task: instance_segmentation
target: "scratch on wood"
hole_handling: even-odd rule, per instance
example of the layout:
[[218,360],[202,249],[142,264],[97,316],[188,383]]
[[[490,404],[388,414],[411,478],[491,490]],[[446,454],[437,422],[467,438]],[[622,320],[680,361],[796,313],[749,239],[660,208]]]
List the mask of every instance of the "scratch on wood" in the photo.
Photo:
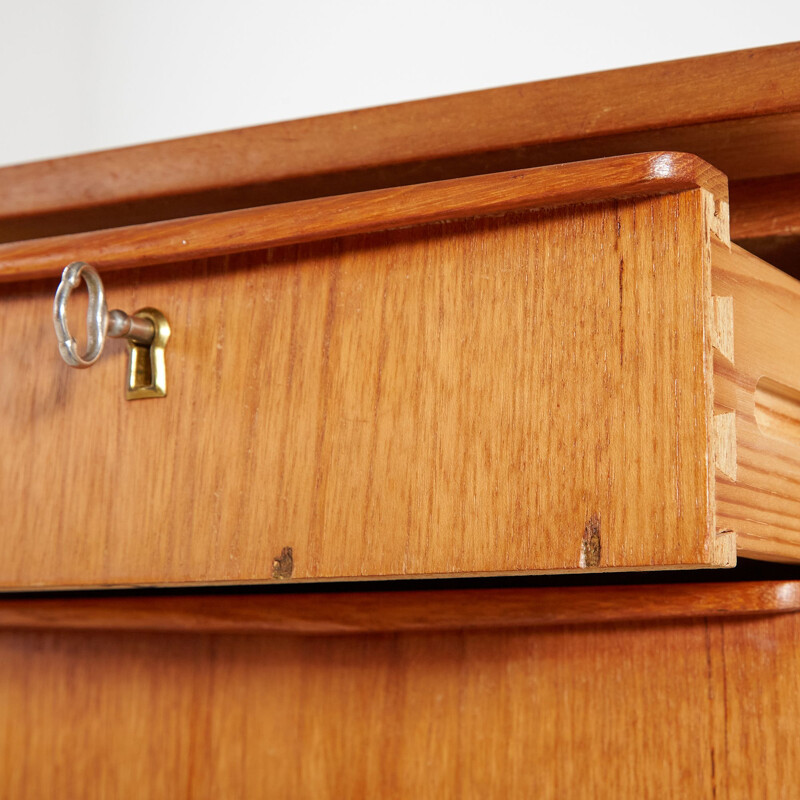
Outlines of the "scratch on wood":
[[273,560],[272,578],[282,580],[291,578],[293,571],[293,552],[291,547],[284,547],[279,556]]
[[594,567],[599,566],[601,557],[601,524],[599,515],[592,515],[587,522],[583,532],[580,561],[579,564],[581,568]]

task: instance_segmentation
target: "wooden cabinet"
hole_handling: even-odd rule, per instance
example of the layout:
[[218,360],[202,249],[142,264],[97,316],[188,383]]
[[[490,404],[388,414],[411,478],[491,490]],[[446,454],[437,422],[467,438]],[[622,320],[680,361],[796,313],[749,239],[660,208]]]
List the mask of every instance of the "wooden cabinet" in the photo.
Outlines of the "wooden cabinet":
[[[795,198],[798,47],[784,47],[549,83],[241,132],[1,170],[0,208],[0,431],[4,510],[0,553],[0,786],[9,797],[43,796],[57,784],[70,794],[174,796],[602,796],[740,796],[781,795],[794,774],[797,659],[792,649],[800,584],[792,578],[741,585],[734,570],[714,585],[697,573],[672,585],[600,581],[599,574],[734,566],[738,556],[788,562],[800,559],[800,369],[792,348],[800,328],[800,284],[741,245],[792,271],[800,225]],[[91,370],[72,371],[59,359],[50,314],[60,269],[77,259],[98,267],[112,307],[158,307],[171,324],[165,399],[125,400],[125,347],[113,342]],[[364,580],[535,576],[516,588],[409,588],[406,582],[360,591],[299,584]],[[747,709],[760,708],[759,757],[746,759]],[[552,104],[547,126],[518,107],[520,97]],[[455,120],[486,106],[482,123],[445,138]],[[576,573],[558,586],[537,583],[536,573]],[[341,137],[355,130],[372,130],[361,149]],[[766,776],[759,760],[784,764],[778,778]],[[425,125],[438,116],[442,135],[431,137]],[[83,714],[73,739],[65,727]],[[191,594],[157,594],[166,585]],[[558,109],[571,97],[569,121]]]

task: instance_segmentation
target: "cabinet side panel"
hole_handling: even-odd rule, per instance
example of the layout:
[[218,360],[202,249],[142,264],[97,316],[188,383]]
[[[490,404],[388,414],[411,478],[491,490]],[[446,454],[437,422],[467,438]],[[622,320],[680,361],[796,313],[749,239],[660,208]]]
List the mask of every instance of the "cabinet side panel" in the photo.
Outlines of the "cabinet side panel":
[[169,396],[164,400],[124,401],[125,351],[117,341],[90,371],[70,371],[58,358],[50,319],[53,285],[43,282],[2,287],[0,429],[5,521],[0,539],[0,584],[7,587],[201,583],[700,566],[715,562],[709,474],[708,297],[705,218],[700,190],[639,200],[459,221],[107,276],[107,293],[114,307],[155,306],[166,314],[174,332],[167,351]]

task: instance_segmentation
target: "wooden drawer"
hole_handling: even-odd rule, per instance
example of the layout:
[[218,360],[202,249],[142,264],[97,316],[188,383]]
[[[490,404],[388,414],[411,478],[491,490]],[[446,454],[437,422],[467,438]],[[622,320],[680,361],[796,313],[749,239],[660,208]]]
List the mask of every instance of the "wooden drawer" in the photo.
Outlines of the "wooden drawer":
[[[695,156],[656,153],[460,179],[0,246],[2,286],[0,428],[5,521],[0,539],[1,588],[248,582],[730,566],[737,546],[748,555],[793,559],[800,555],[797,493],[800,451],[792,438],[793,395],[773,388],[800,386],[800,376],[778,348],[798,323],[798,283],[728,243],[725,177]],[[50,317],[55,278],[64,265],[79,258],[101,269],[111,305],[128,309],[155,305],[169,318],[173,333],[167,352],[168,397],[131,403],[124,399],[125,348],[114,342],[90,371],[69,370],[58,358]],[[757,395],[770,418],[791,418],[764,436],[754,404]]]

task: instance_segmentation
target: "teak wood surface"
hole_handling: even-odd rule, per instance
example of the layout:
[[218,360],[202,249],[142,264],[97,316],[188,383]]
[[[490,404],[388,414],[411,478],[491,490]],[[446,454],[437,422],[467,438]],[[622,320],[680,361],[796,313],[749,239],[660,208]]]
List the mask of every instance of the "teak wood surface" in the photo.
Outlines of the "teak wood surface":
[[[324,543],[333,523],[384,522],[393,492],[447,473],[410,513],[472,516],[489,522],[458,542],[458,526],[442,527],[418,562],[486,563],[502,549],[523,560],[519,498],[539,497],[533,515],[556,508],[566,556],[588,561],[650,556],[730,559],[731,525],[748,555],[795,558],[800,377],[792,367],[800,297],[795,284],[726,242],[724,178],[690,157],[672,155],[329,200],[0,247],[0,348],[0,478],[5,499],[0,566],[15,588],[301,577],[315,555],[325,567],[392,559],[382,523]],[[785,798],[800,784],[800,673],[797,581],[771,583],[322,594],[3,597],[0,601],[0,797],[232,797]],[[799,46],[792,45],[532,85],[0,170],[0,237],[16,239],[512,167],[665,145],[700,151],[733,174],[733,236],[797,262],[797,150]],[[173,322],[168,400],[129,404],[122,401],[123,354],[114,344],[99,365],[83,375],[68,372],[55,355],[49,312],[56,271],[77,256],[100,261],[114,306],[162,304]],[[602,409],[628,408],[630,451],[606,454]],[[687,351],[701,358],[679,389],[665,375]],[[302,513],[313,516],[300,547],[285,534]],[[578,514],[593,485],[605,506],[597,517]],[[438,368],[439,394],[420,391],[429,366]],[[690,419],[700,427],[679,437],[664,422]],[[527,414],[531,396],[546,397],[549,416]],[[578,409],[581,426],[568,438],[563,416]],[[545,457],[535,450],[545,426],[555,432]],[[349,356],[368,378],[334,369]],[[669,298],[689,319],[674,327]],[[696,520],[701,537],[674,537]],[[544,494],[529,477],[547,468]],[[263,518],[289,524],[269,531]]]
[[[638,190],[652,195],[559,209],[517,210],[442,222],[145,270],[106,274],[112,304],[131,309],[147,304],[164,310],[174,330],[168,353],[169,397],[131,404],[123,399],[124,354],[115,346],[88,372],[71,371],[58,360],[50,321],[52,282],[10,283],[3,291],[2,433],[4,494],[12,499],[0,545],[0,586],[13,588],[295,580],[724,565],[732,563],[731,536],[717,537],[714,521],[710,264],[710,236],[722,208],[703,187],[673,192],[669,175]],[[608,174],[623,185],[651,157],[616,160]],[[412,190],[422,208],[442,189],[433,185]],[[719,175],[695,159],[700,174]]]
[[429,222],[459,219],[533,209],[672,193],[701,187],[714,196],[720,214],[727,216],[728,186],[724,175],[697,157],[682,153],[659,152],[524,170],[256,208],[37,240],[0,244],[0,281],[60,275],[64,266],[78,256],[101,270],[149,266],[318,240],[408,227]]
[[327,637],[0,631],[0,796],[14,800],[52,797],[119,798],[396,798],[686,798],[716,800],[793,797],[800,778],[800,649],[800,615],[788,614],[758,618],[723,618],[661,623]]
[[446,583],[436,590],[355,591],[270,593],[256,592],[129,595],[121,592],[95,594],[5,596],[0,599],[0,630],[43,630],[274,634],[325,635],[520,628],[565,625],[602,625],[612,623],[708,617],[741,617],[800,612],[800,580],[769,580],[759,581],[625,585],[450,589]]
[[[0,240],[12,240],[109,227],[315,197],[652,150],[681,150],[698,154],[725,172],[734,182],[734,195],[759,191],[748,179],[800,174],[800,151],[797,144],[800,127],[800,44],[789,44],[488,90],[16,166],[0,170]],[[800,217],[793,215],[792,232],[800,233]],[[739,215],[734,226],[733,238],[739,238]]]

